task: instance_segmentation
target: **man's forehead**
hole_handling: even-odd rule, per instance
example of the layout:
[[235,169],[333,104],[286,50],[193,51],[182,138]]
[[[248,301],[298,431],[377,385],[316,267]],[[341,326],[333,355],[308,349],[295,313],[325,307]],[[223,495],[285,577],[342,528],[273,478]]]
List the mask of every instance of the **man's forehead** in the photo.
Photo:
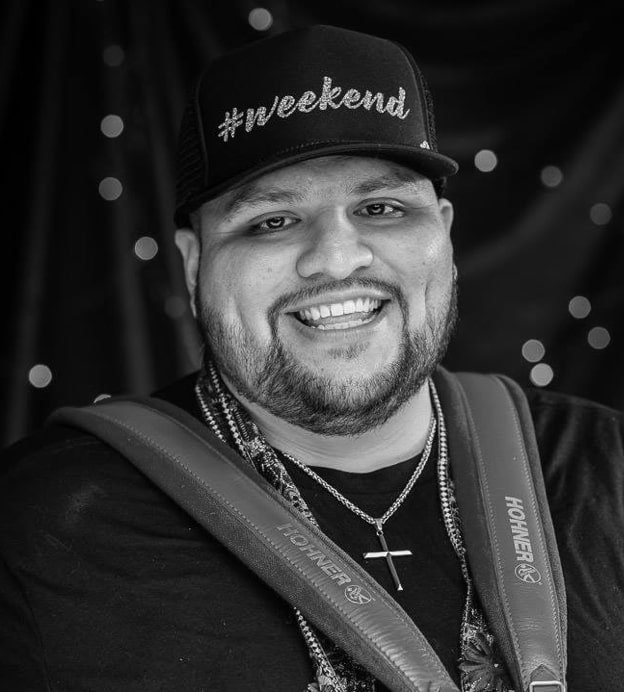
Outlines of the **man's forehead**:
[[414,192],[432,188],[431,180],[419,173],[394,161],[378,158],[340,155],[320,157],[284,167],[261,176],[251,181],[235,187],[202,206],[208,210],[223,216],[231,216],[244,207],[263,202],[300,202],[314,193],[314,186],[321,188],[326,180],[336,184],[336,177],[340,178],[339,189],[345,196],[371,193],[385,188],[392,189],[409,186]]

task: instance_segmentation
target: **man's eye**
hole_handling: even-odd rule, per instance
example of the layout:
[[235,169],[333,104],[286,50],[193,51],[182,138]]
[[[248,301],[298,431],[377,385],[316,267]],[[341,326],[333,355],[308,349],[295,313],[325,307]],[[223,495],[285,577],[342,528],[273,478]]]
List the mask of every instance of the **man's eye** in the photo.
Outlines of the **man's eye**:
[[394,216],[399,214],[400,210],[395,206],[388,203],[379,202],[368,204],[362,208],[361,213],[365,216],[373,217],[388,216]]
[[272,232],[281,230],[295,223],[295,219],[287,216],[278,215],[265,218],[257,222],[252,225],[252,230],[259,233],[266,232]]

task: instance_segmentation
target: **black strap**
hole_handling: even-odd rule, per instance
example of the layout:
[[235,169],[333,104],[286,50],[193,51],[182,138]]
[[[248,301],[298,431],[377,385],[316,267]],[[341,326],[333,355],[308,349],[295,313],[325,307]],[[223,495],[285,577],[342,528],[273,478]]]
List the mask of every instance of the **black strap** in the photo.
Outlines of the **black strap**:
[[131,461],[288,602],[296,605],[310,621],[390,689],[397,692],[458,692],[457,688],[423,635],[399,605],[362,568],[312,524],[306,520],[261,477],[246,465],[238,455],[189,414],[169,404],[155,399],[139,401],[114,399],[104,401],[92,407],[58,409],[49,420],[53,423],[70,424],[87,430],[106,441]]

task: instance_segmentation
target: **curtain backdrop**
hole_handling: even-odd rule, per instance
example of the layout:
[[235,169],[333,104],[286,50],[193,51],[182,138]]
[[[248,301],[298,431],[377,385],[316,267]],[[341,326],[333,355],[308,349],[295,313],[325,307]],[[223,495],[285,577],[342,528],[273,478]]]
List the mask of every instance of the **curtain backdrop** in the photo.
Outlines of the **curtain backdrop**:
[[202,63],[228,49],[290,28],[320,21],[400,40],[412,52],[428,78],[436,104],[440,149],[460,161],[461,172],[449,182],[448,195],[457,208],[454,234],[460,279],[460,325],[445,362],[451,368],[503,372],[527,386],[534,384],[590,398],[618,408],[624,407],[623,324],[624,59],[615,3],[548,0],[534,3],[506,0],[471,2],[396,0],[372,3],[355,0],[262,0],[274,23],[264,31],[254,29],[247,20],[255,2],[182,0],[5,0],[0,11],[0,114],[2,153],[3,271],[5,304],[1,367],[4,419],[2,445],[32,430],[58,405],[88,403],[102,393],[146,393],[197,367],[200,345],[187,305],[180,264],[172,241],[175,140],[187,88]]

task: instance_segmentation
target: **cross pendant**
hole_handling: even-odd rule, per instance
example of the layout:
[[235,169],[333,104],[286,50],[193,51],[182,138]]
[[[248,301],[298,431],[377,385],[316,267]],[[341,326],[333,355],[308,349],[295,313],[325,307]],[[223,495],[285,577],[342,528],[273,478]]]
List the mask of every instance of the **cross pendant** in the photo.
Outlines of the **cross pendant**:
[[364,559],[385,558],[387,562],[389,570],[393,578],[397,591],[402,591],[403,589],[394,565],[392,558],[402,556],[411,556],[412,552],[408,550],[401,550],[393,551],[389,550],[383,531],[383,527],[380,519],[375,519],[376,530],[376,534],[382,547],[382,551],[374,552],[368,552],[363,555]]

